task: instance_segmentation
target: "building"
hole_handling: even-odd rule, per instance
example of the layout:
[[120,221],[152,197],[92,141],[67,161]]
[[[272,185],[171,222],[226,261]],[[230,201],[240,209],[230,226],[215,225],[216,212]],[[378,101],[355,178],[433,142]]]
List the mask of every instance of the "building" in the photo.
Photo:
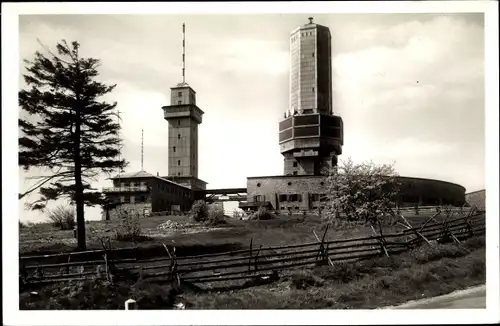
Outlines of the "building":
[[188,187],[184,185],[178,184],[162,177],[153,175],[144,171],[132,173],[126,173],[110,178],[113,183],[113,187],[104,188],[103,192],[106,196],[108,209],[103,210],[102,215],[103,220],[115,219],[127,215],[139,214],[141,216],[148,216],[155,212],[188,211],[191,207],[194,197],[194,192]]
[[465,195],[466,199],[468,205],[473,206],[475,206],[480,210],[484,211],[486,207],[485,189],[481,190],[468,193]]
[[184,39],[185,31],[185,27],[183,23],[183,31],[182,82],[171,88],[170,105],[162,107],[164,118],[168,123],[168,176],[153,175],[143,171],[135,173],[128,173],[111,178],[114,187],[104,189],[108,203],[103,213],[103,219],[113,218],[115,214],[132,213],[138,213],[144,216],[151,213],[178,211],[188,211],[195,200],[205,198],[206,182],[198,178],[198,127],[202,122],[203,111],[196,104],[196,92],[185,82],[185,43]]
[[[313,210],[322,208],[326,199],[325,177],[323,170],[337,165],[337,156],[342,154],[343,139],[343,122],[340,116],[333,114],[332,100],[331,36],[328,28],[314,23],[311,17],[309,23],[294,30],[290,37],[290,107],[283,120],[279,123],[279,138],[280,150],[284,158],[284,176],[247,177],[247,201],[240,203],[239,207],[249,212],[261,206],[278,211],[296,211]],[[465,203],[465,187],[444,181],[407,177],[399,177],[401,187],[398,202],[399,207],[412,206],[451,205],[460,206]]]
[[[280,211],[290,211],[295,212],[321,209],[325,207],[326,195],[325,176],[265,176],[261,177],[247,177],[247,203],[241,203],[240,208],[248,211],[260,206],[264,206],[270,209]],[[428,206],[437,206],[446,205],[461,206],[465,204],[465,188],[457,184],[444,181],[420,178],[404,177],[398,177],[398,181],[401,185],[399,197],[397,203],[399,207]]]
[[321,175],[323,170],[337,165],[337,156],[342,153],[343,137],[343,122],[341,117],[333,114],[332,106],[331,57],[331,38],[329,28],[314,23],[310,17],[310,22],[296,29],[290,35],[290,107],[285,114],[284,120],[279,123],[279,139],[280,151],[284,158],[284,175]]
[[196,93],[187,83],[183,82],[171,88],[171,105],[162,107],[164,114],[164,118],[168,123],[169,134],[168,141],[168,175],[164,178],[186,186],[194,190],[206,190],[206,183],[198,178],[198,125],[202,123],[202,116],[204,113],[196,104]]

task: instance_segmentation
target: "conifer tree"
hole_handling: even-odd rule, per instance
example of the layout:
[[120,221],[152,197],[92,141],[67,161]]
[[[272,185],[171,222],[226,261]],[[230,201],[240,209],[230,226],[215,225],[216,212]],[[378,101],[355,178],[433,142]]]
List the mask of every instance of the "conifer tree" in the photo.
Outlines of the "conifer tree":
[[95,80],[99,75],[100,60],[92,58],[82,58],[79,53],[79,42],[72,42],[70,46],[66,41],[57,42],[56,54],[45,48],[47,54],[35,52],[34,61],[24,60],[27,73],[23,75],[28,88],[19,90],[19,105],[26,118],[19,118],[19,124],[21,132],[19,140],[19,166],[25,170],[40,169],[48,173],[37,177],[37,182],[30,189],[19,195],[20,199],[39,189],[39,197],[26,205],[33,210],[44,210],[49,201],[67,199],[76,206],[78,249],[86,250],[85,232],[84,206],[103,205],[103,195],[91,187],[90,181],[95,180],[102,173],[110,174],[115,170],[124,168],[127,164],[125,160],[120,158],[121,139],[119,135],[120,125],[117,120],[115,110],[117,103],[107,103],[99,98],[111,92],[117,85],[107,85]]

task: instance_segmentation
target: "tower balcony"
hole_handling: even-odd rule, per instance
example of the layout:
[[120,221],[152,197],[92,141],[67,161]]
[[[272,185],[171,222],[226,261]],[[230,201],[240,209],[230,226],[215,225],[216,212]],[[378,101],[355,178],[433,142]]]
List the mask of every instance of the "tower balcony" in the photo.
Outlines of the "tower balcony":
[[132,193],[149,192],[149,187],[145,185],[144,186],[124,187],[107,187],[103,188],[103,193]]
[[319,152],[334,151],[338,154],[342,154],[343,136],[343,122],[341,116],[317,114],[305,114],[292,116],[284,120],[279,123],[279,138],[280,150],[281,154],[292,151],[296,152],[300,152],[293,156],[301,156],[305,157],[318,156]]
[[203,123],[202,122],[202,115],[205,113],[195,105],[191,104],[179,104],[177,105],[163,106],[162,108],[164,112],[164,119],[166,120],[184,118],[191,118],[199,124]]

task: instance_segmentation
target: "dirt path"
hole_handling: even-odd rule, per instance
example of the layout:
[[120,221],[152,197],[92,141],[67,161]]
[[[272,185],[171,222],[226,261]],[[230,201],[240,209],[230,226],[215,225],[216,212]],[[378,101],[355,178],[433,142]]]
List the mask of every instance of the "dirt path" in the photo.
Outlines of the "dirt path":
[[445,295],[418,300],[411,301],[396,307],[387,307],[383,309],[486,309],[486,285],[481,285],[464,290],[456,291]]

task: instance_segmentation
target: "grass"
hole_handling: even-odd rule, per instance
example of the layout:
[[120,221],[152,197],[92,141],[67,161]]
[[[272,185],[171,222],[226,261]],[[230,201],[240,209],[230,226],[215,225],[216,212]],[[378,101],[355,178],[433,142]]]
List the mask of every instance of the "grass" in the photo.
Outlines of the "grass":
[[194,309],[240,309],[245,308],[264,309],[369,309],[400,304],[410,300],[440,295],[485,282],[485,259],[484,242],[473,238],[460,246],[452,244],[433,247],[426,246],[399,256],[362,261],[348,264],[338,264],[293,272],[283,278],[279,283],[268,286],[255,287],[234,292],[213,293],[191,294],[184,295],[183,299]]
[[[169,285],[125,278],[112,285],[102,281],[94,281],[61,283],[30,290],[20,295],[20,309],[124,309],[123,304],[129,297],[138,300],[140,309],[171,309],[174,303],[182,302],[189,309],[365,309],[369,309],[400,304],[410,300],[440,295],[479,284],[485,284],[485,237],[476,237],[459,244],[441,244],[433,246],[426,245],[398,256],[384,257],[352,263],[338,263],[333,266],[321,266],[316,268],[291,270],[282,275],[278,282],[237,290],[200,291],[197,287],[186,284],[180,292]],[[29,295],[29,291],[39,291],[37,296]]]
[[[320,237],[326,226],[325,220],[316,216],[288,215],[282,215],[270,220],[252,220],[226,219],[227,222],[219,225],[208,225],[201,223],[196,227],[190,227],[185,230],[158,230],[157,226],[169,220],[185,223],[193,223],[188,216],[158,216],[140,219],[141,236],[135,242],[126,237],[119,239],[112,235],[121,227],[119,221],[91,221],[86,224],[88,238],[87,243],[88,249],[101,249],[102,245],[97,237],[111,237],[112,248],[117,248],[138,246],[144,248],[161,247],[161,243],[174,243],[179,247],[214,247],[229,246],[235,250],[249,247],[251,238],[254,245],[275,246],[317,241],[312,231],[313,229]],[[26,255],[47,254],[57,252],[70,252],[75,250],[76,244],[72,231],[59,230],[48,224],[38,224],[32,227],[20,228],[20,253]],[[344,224],[340,225],[331,225],[325,240],[333,240],[373,235],[371,228],[365,225]],[[405,217],[414,226],[424,223],[428,216],[422,215]],[[397,225],[387,225],[383,227],[385,233],[400,232],[403,228]],[[92,233],[98,236],[92,238]],[[443,217],[437,217],[438,221]]]

